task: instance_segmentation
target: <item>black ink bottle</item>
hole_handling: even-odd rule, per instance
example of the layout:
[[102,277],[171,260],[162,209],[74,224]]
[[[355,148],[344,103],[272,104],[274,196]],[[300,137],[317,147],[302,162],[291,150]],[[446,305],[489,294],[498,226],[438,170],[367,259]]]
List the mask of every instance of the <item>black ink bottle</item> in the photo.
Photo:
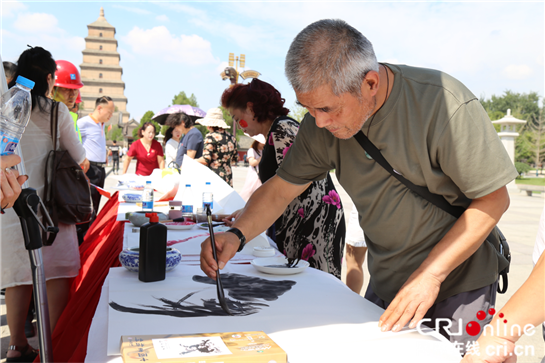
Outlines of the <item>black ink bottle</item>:
[[142,225],[140,229],[139,254],[139,280],[145,282],[151,282],[165,280],[166,270],[167,233],[167,227],[160,223],[156,213],[147,213],[146,215],[149,219],[149,223]]

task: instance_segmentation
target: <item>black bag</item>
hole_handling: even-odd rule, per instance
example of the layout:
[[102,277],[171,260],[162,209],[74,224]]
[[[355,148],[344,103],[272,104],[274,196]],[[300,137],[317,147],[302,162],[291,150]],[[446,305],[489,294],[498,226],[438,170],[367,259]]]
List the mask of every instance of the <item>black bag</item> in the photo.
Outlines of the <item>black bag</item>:
[[[68,151],[61,150],[57,152],[58,111],[59,103],[54,101],[51,110],[51,132],[53,143],[53,150],[49,152],[46,163],[45,174],[44,203],[56,227],[59,222],[67,224],[77,224],[89,222],[92,218],[93,210],[90,188],[89,184],[81,167],[73,160]],[[46,241],[50,244],[53,241]]]
[[[465,212],[465,208],[451,205],[443,196],[431,193],[428,188],[416,185],[405,178],[391,167],[391,166],[372,142],[360,131],[354,137],[365,151],[380,165],[399,181],[416,194],[458,219]],[[497,291],[502,294],[506,292],[508,287],[508,275],[511,258],[509,246],[504,236],[496,225],[486,239],[495,249],[498,261],[498,266],[499,276],[503,281],[503,285],[501,288],[499,281]]]

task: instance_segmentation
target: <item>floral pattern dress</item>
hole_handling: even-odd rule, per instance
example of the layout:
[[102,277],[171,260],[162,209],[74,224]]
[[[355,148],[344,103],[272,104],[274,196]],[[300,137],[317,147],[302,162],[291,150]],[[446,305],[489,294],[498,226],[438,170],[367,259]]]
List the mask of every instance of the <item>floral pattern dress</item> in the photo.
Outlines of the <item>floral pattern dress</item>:
[[[331,274],[340,279],[346,229],[343,209],[340,198],[335,188],[329,173],[325,179],[314,182],[299,196],[292,201],[268,232],[269,236],[275,241],[280,251],[289,258],[294,258],[298,257],[309,262],[310,266]],[[294,141],[300,125],[294,120],[285,116],[281,116],[274,121],[269,132],[268,137],[259,166],[259,174],[262,184],[275,175],[289,149]]]
[[216,131],[209,133],[205,136],[202,156],[210,169],[223,179],[233,188],[233,182],[231,165],[233,161],[237,160],[236,138],[221,128]]

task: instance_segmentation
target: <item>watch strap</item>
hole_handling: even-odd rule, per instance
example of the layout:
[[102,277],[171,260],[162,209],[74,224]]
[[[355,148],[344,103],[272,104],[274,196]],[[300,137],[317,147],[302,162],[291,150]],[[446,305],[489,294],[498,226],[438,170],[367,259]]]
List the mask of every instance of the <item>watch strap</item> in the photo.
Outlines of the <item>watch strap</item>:
[[241,231],[237,228],[230,228],[230,229],[226,231],[234,234],[238,237],[240,241],[240,245],[237,251],[238,252],[242,251],[242,250],[244,247],[246,240],[246,238]]

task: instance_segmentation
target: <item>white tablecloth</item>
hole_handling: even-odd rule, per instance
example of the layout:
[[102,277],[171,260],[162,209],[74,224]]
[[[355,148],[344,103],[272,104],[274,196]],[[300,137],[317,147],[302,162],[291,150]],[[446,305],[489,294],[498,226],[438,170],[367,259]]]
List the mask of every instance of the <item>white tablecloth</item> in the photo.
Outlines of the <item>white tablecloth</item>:
[[[383,310],[351,291],[341,282],[329,274],[310,268],[297,275],[278,276],[260,273],[250,265],[228,264],[224,271],[271,280],[291,280],[296,282],[295,286],[279,298],[277,302],[270,302],[268,308],[249,316],[231,316],[179,318],[160,316],[154,316],[124,313],[113,310],[107,303],[124,295],[119,292],[152,291],[155,297],[165,292],[181,294],[184,287],[190,283],[193,275],[204,275],[198,266],[181,265],[167,274],[167,280],[146,285],[137,279],[137,274],[129,272],[123,268],[113,268],[105,282],[100,300],[89,332],[86,362],[123,362],[119,355],[107,356],[108,340],[118,342],[122,334],[187,334],[207,332],[263,330],[286,352],[290,363],[381,362],[458,363],[461,358],[452,345],[437,333],[422,335],[415,331],[407,330],[397,333],[381,333],[376,325]],[[129,324],[108,324],[109,313],[118,318],[122,313]],[[216,290],[210,285],[208,292]],[[110,286],[116,287],[110,292]]]

